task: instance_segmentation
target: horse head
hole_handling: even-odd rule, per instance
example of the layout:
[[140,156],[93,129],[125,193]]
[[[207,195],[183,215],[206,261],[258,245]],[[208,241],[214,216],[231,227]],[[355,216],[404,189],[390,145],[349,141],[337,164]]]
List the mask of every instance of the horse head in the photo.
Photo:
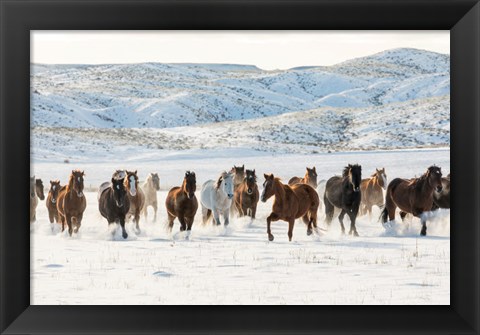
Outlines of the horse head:
[[227,199],[232,199],[234,194],[233,195],[234,189],[234,183],[233,181],[234,175],[232,172],[228,173],[224,171],[220,176],[217,181],[215,187],[218,190],[222,190],[222,192],[229,198]]
[[111,182],[111,187],[113,190],[113,196],[117,207],[123,207],[125,203],[125,198],[127,194],[127,191],[125,187],[124,180],[120,179],[115,179],[117,178],[112,177]]
[[308,184],[315,188],[317,187],[317,174],[315,166],[311,169],[307,167],[306,170],[305,179],[307,183]]
[[186,171],[184,179],[183,188],[184,191],[189,199],[193,199],[195,195],[196,187],[196,177],[195,173],[190,171]]
[[76,193],[78,197],[82,197],[84,196],[83,192],[84,186],[84,178],[85,174],[84,171],[77,170],[73,170],[71,175],[70,177],[69,186],[68,184],[69,189],[73,189]]
[[254,189],[255,189],[256,183],[256,179],[255,170],[248,170],[247,168],[246,173],[245,182],[247,186],[247,194],[252,194]]
[[242,183],[245,177],[245,169],[243,164],[241,167],[238,167],[234,165],[235,166],[231,169],[230,173],[234,174],[234,185],[238,185]]
[[51,179],[50,184],[51,184],[50,188],[49,193],[51,195],[50,200],[53,204],[55,204],[57,199],[58,193],[61,187],[60,182],[61,181],[57,180],[52,181]]
[[137,170],[133,171],[135,172],[130,171],[126,171],[125,181],[125,185],[129,192],[132,197],[136,196],[138,187],[138,181]]
[[361,166],[357,164],[352,165],[350,163],[348,166],[344,168],[343,175],[343,177],[347,177],[349,181],[352,186],[354,192],[359,192],[360,190],[361,178]]
[[376,168],[376,171],[374,175],[372,176],[376,176],[378,183],[379,186],[386,190],[388,182],[387,181],[387,176],[385,172],[385,168],[380,169]]
[[35,179],[35,187],[37,196],[41,199],[39,200],[44,200],[45,198],[44,192],[44,188],[43,181],[40,179]]
[[158,175],[158,173],[150,173],[152,183],[155,190],[158,191],[160,190],[160,179]]
[[271,197],[275,194],[275,178],[273,174],[267,175],[269,174],[264,174],[265,182],[264,180],[263,186],[263,190],[261,196],[261,202],[265,202]]
[[442,181],[442,177],[441,168],[434,165],[428,168],[425,174],[427,178],[429,183],[437,192],[441,192],[443,188]]

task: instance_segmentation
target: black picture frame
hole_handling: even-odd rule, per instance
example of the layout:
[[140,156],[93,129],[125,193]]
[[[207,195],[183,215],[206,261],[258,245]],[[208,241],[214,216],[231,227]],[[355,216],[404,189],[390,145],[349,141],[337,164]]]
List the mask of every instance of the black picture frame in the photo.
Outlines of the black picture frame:
[[[480,4],[473,0],[388,1],[358,0],[316,1],[312,0],[206,1],[101,0],[97,1],[60,0],[0,0],[1,47],[0,62],[1,86],[0,141],[0,244],[0,330],[2,334],[74,333],[81,334],[118,333],[271,333],[414,334],[479,334],[479,254],[479,206],[479,157],[480,93]],[[28,223],[28,179],[30,171],[30,30],[93,30],[200,29],[304,29],[357,30],[390,29],[451,30],[451,165],[453,184],[451,219],[451,306],[30,306],[30,233]]]

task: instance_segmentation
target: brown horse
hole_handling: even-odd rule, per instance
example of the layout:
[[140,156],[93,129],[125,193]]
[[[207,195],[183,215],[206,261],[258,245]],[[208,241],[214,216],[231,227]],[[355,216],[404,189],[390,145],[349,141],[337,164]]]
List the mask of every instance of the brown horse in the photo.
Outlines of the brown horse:
[[83,214],[86,208],[86,200],[83,192],[84,186],[84,171],[77,170],[73,170],[69,178],[68,184],[60,189],[57,200],[57,204],[58,218],[62,225],[62,232],[64,231],[66,223],[68,226],[68,232],[71,237],[73,232],[77,233],[81,225]]
[[234,175],[234,181],[233,179],[234,185],[234,189],[238,187],[244,180],[245,176],[245,168],[243,164],[241,167],[238,167],[234,165],[235,166],[231,169],[231,173],[235,174]]
[[234,203],[237,210],[240,216],[249,216],[253,219],[255,218],[257,206],[259,199],[259,194],[258,187],[256,183],[256,179],[255,170],[250,170],[246,169],[246,176],[243,181],[236,189],[234,193]]
[[395,211],[398,206],[402,213],[409,213],[421,219],[422,226],[421,235],[425,237],[427,229],[426,224],[426,219],[422,214],[427,211],[430,211],[433,203],[433,191],[442,192],[442,177],[441,168],[436,166],[430,166],[424,174],[420,178],[406,179],[396,178],[390,182],[387,188],[387,192],[385,202],[385,208],[382,213],[381,217],[384,224],[389,220],[394,220],[395,216]]
[[170,190],[167,196],[165,204],[167,210],[169,227],[170,231],[172,230],[175,218],[177,217],[181,224],[180,231],[190,231],[198,208],[198,202],[195,195],[196,187],[196,177],[194,172],[187,171],[184,178],[183,183],[181,187],[175,187]]
[[307,224],[307,235],[312,235],[312,226],[317,231],[317,212],[319,204],[319,198],[317,192],[311,186],[304,184],[296,184],[292,186],[282,184],[279,178],[275,178],[273,174],[268,175],[264,174],[265,179],[263,191],[261,197],[262,202],[266,202],[270,197],[275,196],[271,214],[267,218],[267,232],[269,241],[273,241],[274,237],[271,232],[271,221],[285,220],[289,223],[288,232],[289,241],[291,241],[295,219],[302,217],[305,224]]
[[302,184],[306,184],[309,185],[315,189],[317,188],[317,175],[315,165],[314,167],[310,169],[310,168],[306,167],[306,172],[304,178],[294,177],[291,178],[288,183],[289,185],[293,185],[298,183]]
[[127,170],[124,181],[127,191],[127,195],[129,199],[130,205],[129,211],[126,216],[127,222],[132,216],[135,223],[135,228],[137,233],[141,232],[139,226],[140,215],[145,203],[145,195],[143,191],[139,186],[137,171],[132,172]]
[[58,180],[50,181],[50,182],[50,189],[47,196],[46,206],[48,211],[50,223],[52,224],[55,223],[53,222],[58,223],[58,219],[57,200],[59,192],[62,186],[60,185],[60,181]]
[[44,192],[44,188],[43,183],[41,179],[35,179],[35,176],[31,177],[30,178],[30,223],[32,223],[37,220],[36,219],[36,208],[38,204],[38,199],[39,197],[41,201],[45,199]]
[[376,169],[375,173],[369,178],[363,179],[360,184],[361,196],[361,203],[360,214],[364,215],[368,213],[370,217],[372,213],[372,207],[377,206],[383,209],[384,202],[384,198],[382,189],[386,191],[387,185],[387,176],[385,172],[385,168],[380,169]]

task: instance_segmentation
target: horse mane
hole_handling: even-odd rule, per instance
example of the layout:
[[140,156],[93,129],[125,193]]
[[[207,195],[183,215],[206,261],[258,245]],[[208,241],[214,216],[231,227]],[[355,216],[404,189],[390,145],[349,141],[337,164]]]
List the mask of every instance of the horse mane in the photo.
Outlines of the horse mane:
[[220,186],[222,181],[228,174],[226,171],[223,171],[217,180],[217,182],[215,184],[215,189],[219,189]]
[[69,180],[66,186],[66,192],[69,193],[71,189],[72,187],[73,189],[73,186],[74,174],[72,173],[69,178]]
[[350,163],[348,166],[344,167],[342,174],[342,177],[348,177],[350,170],[353,167]]

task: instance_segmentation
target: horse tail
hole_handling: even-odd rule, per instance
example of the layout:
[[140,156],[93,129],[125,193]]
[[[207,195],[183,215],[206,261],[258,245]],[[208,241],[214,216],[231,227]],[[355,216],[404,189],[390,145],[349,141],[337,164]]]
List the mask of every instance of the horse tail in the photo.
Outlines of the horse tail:
[[382,211],[378,221],[382,220],[381,221],[382,223],[386,223],[388,220],[388,212],[387,208],[386,208],[383,206],[384,207]]

